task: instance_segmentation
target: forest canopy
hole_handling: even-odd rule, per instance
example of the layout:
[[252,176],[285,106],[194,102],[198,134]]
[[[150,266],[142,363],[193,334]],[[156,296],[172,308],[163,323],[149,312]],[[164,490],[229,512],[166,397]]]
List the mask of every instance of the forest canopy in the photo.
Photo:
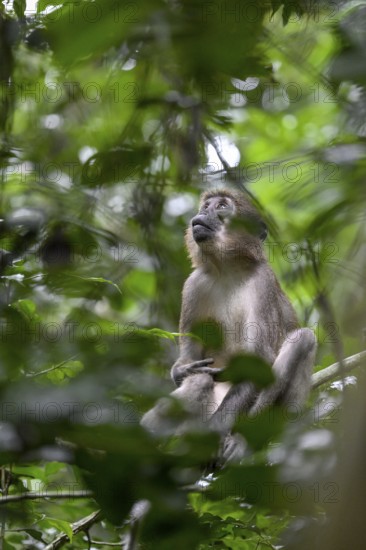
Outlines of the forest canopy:
[[[224,548],[254,550],[261,548],[327,549],[362,548],[365,527],[355,519],[365,510],[365,455],[357,446],[360,436],[364,445],[364,355],[366,323],[365,265],[366,7],[365,2],[280,0],[40,0],[36,2],[0,1],[0,163],[1,185],[0,220],[0,406],[0,550],[38,549],[135,548],[139,539],[142,548]],[[251,193],[270,230],[264,252],[294,306],[301,323],[314,331],[318,344],[316,373],[338,363],[329,380],[318,379],[305,408],[263,414],[238,427],[254,449],[251,458],[203,480],[202,465],[209,462],[219,443],[215,434],[190,432],[167,441],[154,439],[138,425],[142,414],[173,387],[168,373],[177,355],[177,338],[182,286],[191,269],[184,245],[184,230],[196,209],[201,191],[226,186]],[[145,510],[143,522],[137,521],[136,502]],[[346,511],[343,502],[353,502]]]

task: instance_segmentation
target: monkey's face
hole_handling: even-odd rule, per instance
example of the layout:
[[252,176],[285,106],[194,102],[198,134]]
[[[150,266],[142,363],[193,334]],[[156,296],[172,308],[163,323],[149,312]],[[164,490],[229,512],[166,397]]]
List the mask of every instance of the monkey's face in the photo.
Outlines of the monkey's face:
[[224,189],[216,192],[209,192],[202,195],[199,212],[192,219],[186,234],[186,243],[194,268],[203,264],[207,266],[212,262],[221,269],[233,264],[238,265],[242,262],[246,264],[263,260],[264,256],[262,242],[266,238],[267,230],[265,225],[256,209],[242,193],[229,191]]
[[200,209],[197,215],[193,217],[191,221],[193,238],[197,244],[215,238],[218,232],[235,214],[235,205],[233,201],[230,197],[220,196],[214,196],[205,200]]

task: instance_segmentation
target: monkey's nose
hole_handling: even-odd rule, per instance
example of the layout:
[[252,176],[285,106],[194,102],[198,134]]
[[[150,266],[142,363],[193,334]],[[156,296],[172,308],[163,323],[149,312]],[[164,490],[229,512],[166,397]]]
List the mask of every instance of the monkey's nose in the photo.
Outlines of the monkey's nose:
[[192,227],[198,226],[199,225],[207,228],[210,229],[210,225],[207,221],[206,216],[202,215],[197,215],[192,219],[191,224],[192,222]]

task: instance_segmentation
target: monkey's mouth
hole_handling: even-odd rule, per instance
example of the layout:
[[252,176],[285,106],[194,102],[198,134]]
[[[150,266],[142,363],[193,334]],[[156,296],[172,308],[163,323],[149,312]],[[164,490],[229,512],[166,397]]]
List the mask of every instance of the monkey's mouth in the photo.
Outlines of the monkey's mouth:
[[200,220],[194,220],[192,223],[192,232],[194,240],[198,243],[212,239],[213,235],[215,234],[213,229],[207,224],[204,221]]
[[201,220],[193,220],[192,222],[192,226],[193,230],[195,229],[204,228],[209,230],[212,231],[212,228],[207,224]]

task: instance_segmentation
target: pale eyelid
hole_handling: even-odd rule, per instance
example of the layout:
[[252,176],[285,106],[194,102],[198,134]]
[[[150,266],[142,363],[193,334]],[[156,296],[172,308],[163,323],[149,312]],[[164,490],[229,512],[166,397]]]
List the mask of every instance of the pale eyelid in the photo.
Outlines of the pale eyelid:
[[228,208],[231,206],[226,202],[222,202],[218,203],[216,208]]

